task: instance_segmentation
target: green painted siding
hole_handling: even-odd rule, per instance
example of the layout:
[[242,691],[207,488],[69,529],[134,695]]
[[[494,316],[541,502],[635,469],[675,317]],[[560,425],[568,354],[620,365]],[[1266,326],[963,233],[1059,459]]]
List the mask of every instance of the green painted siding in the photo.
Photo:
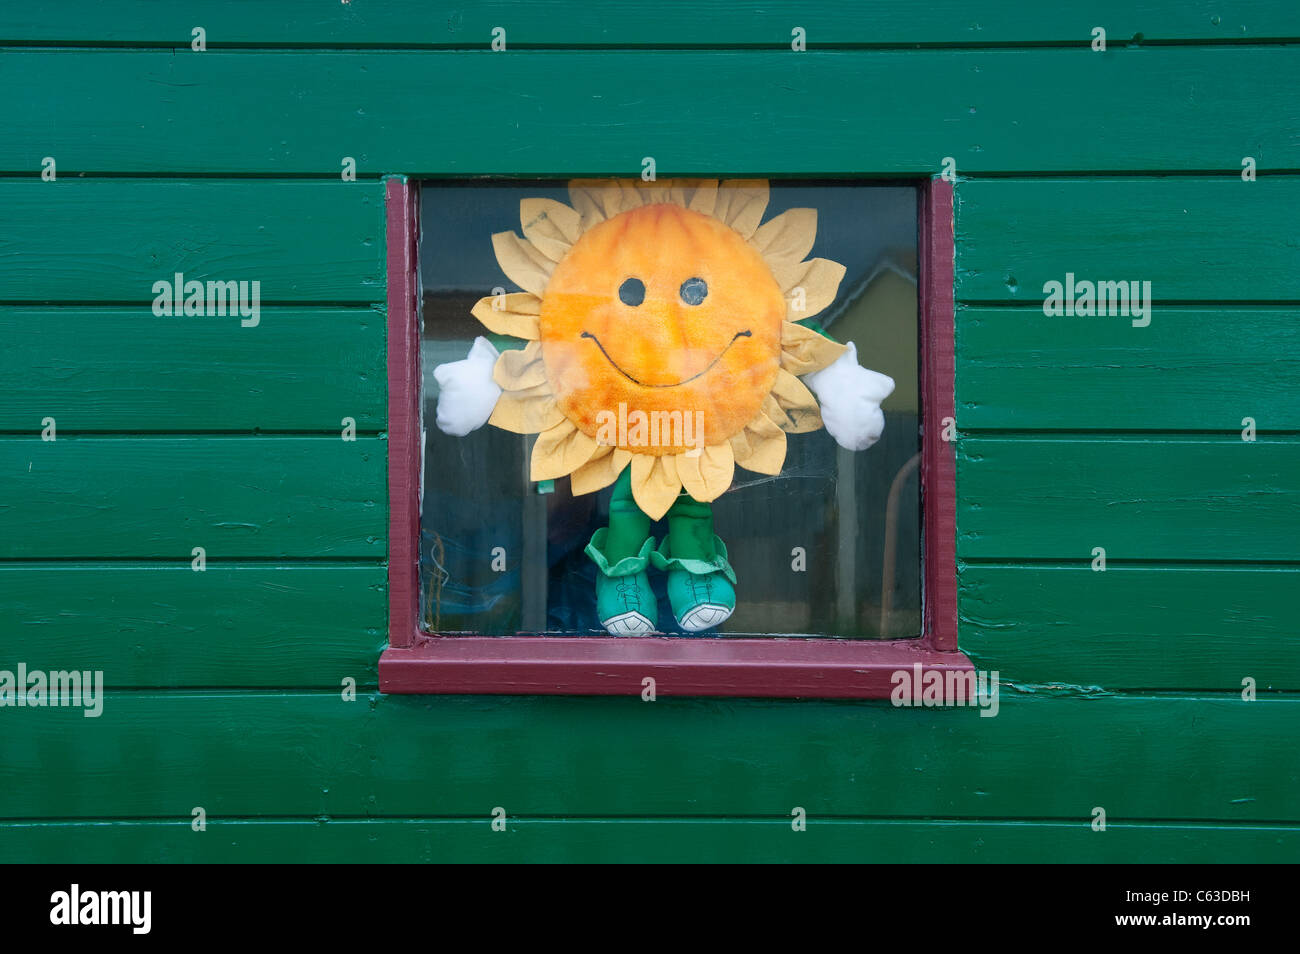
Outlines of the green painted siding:
[[[1082,18],[1033,3],[942,3],[668,4],[652,19],[639,4],[539,6],[354,0],[305,13],[291,2],[99,5],[85,0],[54,10],[10,3],[0,18],[0,358],[0,669],[102,669],[109,690],[100,719],[61,709],[0,709],[0,860],[1183,860],[1295,860],[1299,854],[1300,643],[1293,606],[1300,587],[1300,15],[1295,3],[1107,2]],[[884,702],[380,696],[375,665],[387,635],[383,176],[637,174],[649,154],[661,173],[929,177],[956,158],[959,643],[1004,682],[999,715],[894,708]],[[154,317],[151,284],[178,271],[188,279],[260,280],[262,320]],[[1042,284],[1077,278],[1152,281],[1153,319],[1043,317]],[[361,181],[339,181],[342,157],[356,157]],[[1108,51],[1089,50],[1093,24],[1108,29]],[[509,833],[490,832],[494,806],[510,814]],[[507,29],[508,52],[488,51],[494,26]],[[208,52],[189,49],[191,27],[207,29]],[[808,52],[789,51],[792,27],[807,30]],[[192,547],[207,548],[207,572],[190,571]],[[808,832],[790,831],[793,807],[808,810]],[[1258,181],[1241,181],[1242,157],[1258,160]],[[189,830],[194,806],[208,811],[207,832]],[[1107,809],[1108,832],[1089,830],[1095,806]],[[40,181],[43,157],[57,160],[58,181]],[[1241,701],[1243,678],[1258,681],[1259,701]],[[40,440],[43,418],[57,419],[58,441]],[[1259,440],[1241,441],[1242,418],[1255,418]],[[1096,546],[1107,548],[1107,572],[1089,569]],[[357,441],[339,440],[343,417],[356,420]]]
[[655,154],[660,175],[729,169],[742,173],[913,175],[938,171],[944,156],[954,156],[962,173],[1077,171],[1239,170],[1243,154],[1271,170],[1300,168],[1294,91],[1300,84],[1300,53],[1291,45],[1112,47],[1103,55],[1081,48],[825,50],[791,55],[787,30],[768,50],[488,51],[445,53],[433,51],[221,51],[22,48],[0,58],[0,87],[29,90],[5,105],[11,128],[31,132],[0,141],[0,172],[30,171],[51,154],[65,171],[336,175],[342,156],[354,156],[363,174],[639,175],[641,157]]

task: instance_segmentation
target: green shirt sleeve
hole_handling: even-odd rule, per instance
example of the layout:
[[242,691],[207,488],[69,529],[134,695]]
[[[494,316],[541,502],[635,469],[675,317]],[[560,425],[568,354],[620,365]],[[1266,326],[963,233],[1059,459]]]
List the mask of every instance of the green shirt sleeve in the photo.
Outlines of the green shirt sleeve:
[[824,329],[816,318],[807,318],[794,322],[812,330],[832,341],[836,343],[841,343],[827,332]]

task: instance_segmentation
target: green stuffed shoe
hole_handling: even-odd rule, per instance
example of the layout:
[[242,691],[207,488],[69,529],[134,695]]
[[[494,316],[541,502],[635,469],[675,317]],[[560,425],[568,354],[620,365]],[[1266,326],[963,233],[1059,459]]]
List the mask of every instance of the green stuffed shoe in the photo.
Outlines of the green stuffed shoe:
[[597,564],[596,591],[598,616],[606,631],[615,636],[645,636],[657,630],[657,601],[650,584],[646,569],[655,544],[653,536],[647,539],[636,556],[624,558],[611,565],[604,552],[608,531],[607,527],[596,530],[584,552]]
[[670,603],[679,626],[689,632],[700,632],[718,626],[731,616],[735,608],[735,573],[728,561],[725,545],[718,537],[713,536],[715,557],[711,560],[672,557],[670,552],[669,539],[665,538],[659,549],[651,553],[651,559],[656,567],[667,572],[667,587]]

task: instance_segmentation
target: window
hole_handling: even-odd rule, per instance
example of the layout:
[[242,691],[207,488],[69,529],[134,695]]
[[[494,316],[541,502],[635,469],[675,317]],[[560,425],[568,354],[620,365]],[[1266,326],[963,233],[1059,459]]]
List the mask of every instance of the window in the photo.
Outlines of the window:
[[[631,205],[687,208],[655,223],[639,247],[634,224],[602,258],[590,255],[601,222],[632,206],[603,207],[610,180],[583,182],[508,180],[410,184],[389,181],[390,643],[379,668],[384,691],[640,694],[648,676],[664,694],[874,697],[889,695],[891,672],[914,666],[969,669],[956,647],[951,452],[939,433],[952,412],[951,187],[778,180],[718,196],[648,191]],[[586,409],[609,434],[571,452],[555,434],[579,416],[573,401],[527,427],[482,427],[455,437],[434,426],[440,393],[433,368],[461,360],[480,334],[494,341],[479,363],[494,367],[496,353],[529,345],[501,334],[525,326],[538,304],[514,306],[545,287],[552,330],[563,317],[556,289],[571,279],[527,274],[540,248],[558,260],[589,231],[584,272],[609,285],[615,322],[633,322],[671,306],[682,322],[707,313],[716,344],[696,349],[701,368],[727,374],[729,402],[705,405],[713,422],[775,399],[786,412],[778,477],[750,432],[723,455],[734,471],[691,462],[719,441],[684,415],[652,433],[653,461],[636,463],[637,430],[659,415],[651,408],[637,421],[636,397],[699,377],[663,368],[673,385],[659,385],[626,358],[662,353],[662,341],[614,355],[589,328],[589,311],[570,331],[596,365],[575,365],[583,383],[615,378]],[[862,364],[895,380],[871,449],[853,453],[828,403],[832,381],[822,391],[827,428],[795,423],[805,411],[795,385],[750,397],[739,385],[754,378],[726,370],[723,338],[749,346],[750,322],[724,325],[734,311],[765,313],[760,303],[709,312],[699,306],[745,295],[704,248],[701,270],[667,291],[659,277],[638,275],[637,254],[676,229],[689,228],[706,206],[772,257],[768,263],[785,286],[781,310],[808,370],[824,367],[852,341]],[[663,557],[641,604],[655,620],[655,636],[611,636],[623,623],[598,601],[598,540],[630,495],[653,522],[650,543]],[[670,538],[709,516],[736,581],[734,611],[719,625],[707,625],[672,592]],[[562,374],[533,345],[502,361],[505,400]],[[606,453],[632,446],[633,466],[589,467],[579,475],[590,486],[619,473],[622,484],[574,495],[568,474]],[[668,506],[682,486],[713,503],[703,516]],[[521,233],[521,201],[535,230],[497,244],[493,233]],[[746,254],[722,261],[744,271]],[[648,211],[621,220],[648,223]]]

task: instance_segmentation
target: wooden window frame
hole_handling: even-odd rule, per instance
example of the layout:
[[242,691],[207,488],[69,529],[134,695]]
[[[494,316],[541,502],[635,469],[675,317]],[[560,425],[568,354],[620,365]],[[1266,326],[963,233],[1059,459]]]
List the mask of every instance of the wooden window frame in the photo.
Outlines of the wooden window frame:
[[[503,636],[438,636],[421,632],[418,621],[418,550],[422,479],[422,381],[420,364],[418,184],[394,177],[386,182],[389,423],[389,644],[379,661],[379,688],[386,693],[641,695],[646,677],[653,677],[656,695],[746,697],[889,698],[898,671],[964,673],[974,668],[957,647],[957,590],[955,552],[955,465],[953,444],[942,439],[945,418],[954,419],[953,184],[939,178],[918,184],[920,368],[923,409],[921,480],[923,527],[923,621],[921,637],[888,641],[808,637],[739,638]],[[961,690],[969,678],[943,678],[943,685]]]

